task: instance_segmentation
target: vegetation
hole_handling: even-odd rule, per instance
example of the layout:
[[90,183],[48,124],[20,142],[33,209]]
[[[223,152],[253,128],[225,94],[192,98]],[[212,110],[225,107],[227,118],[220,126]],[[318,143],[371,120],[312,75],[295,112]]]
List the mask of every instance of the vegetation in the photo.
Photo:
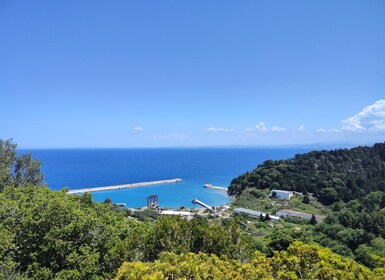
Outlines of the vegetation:
[[383,279],[384,273],[384,268],[372,271],[365,267],[349,259],[345,258],[333,253],[329,250],[314,246],[306,245],[299,242],[294,242],[285,252],[275,252],[273,257],[269,258],[260,253],[256,252],[254,256],[250,262],[243,263],[225,258],[220,258],[214,255],[209,255],[202,253],[196,254],[190,253],[177,255],[172,253],[163,253],[157,261],[148,263],[138,262],[126,262],[121,266],[115,280],[152,279],[249,279],[362,279]]
[[[385,142],[371,147],[361,147],[350,149],[341,149],[333,151],[316,151],[301,155],[296,155],[294,159],[275,161],[269,160],[260,165],[251,172],[246,173],[233,180],[229,189],[229,194],[238,196],[234,205],[268,211],[274,214],[277,210],[282,209],[285,202],[277,202],[273,200],[264,200],[256,198],[253,194],[257,192],[268,193],[271,188],[295,191],[304,194],[300,204],[298,197],[293,197],[286,207],[296,210],[304,209],[304,211],[313,214],[330,214],[324,221],[310,228],[313,234],[311,240],[331,249],[335,252],[349,257],[353,257],[358,261],[370,267],[375,267],[376,263],[373,256],[385,257],[385,253],[378,244],[383,244],[385,233]],[[288,241],[300,238],[293,228],[293,232],[287,235]],[[324,204],[325,210],[316,202]],[[316,224],[313,218],[312,224]],[[285,244],[284,240],[280,241]]]
[[314,151],[306,154],[296,155],[293,159],[275,161],[271,160],[267,160],[251,172],[246,173],[233,180],[229,188],[229,195],[240,195],[246,188],[267,189],[265,188],[288,190],[304,193],[314,193],[324,205],[329,205],[338,201],[342,201],[347,202],[353,199],[359,199],[364,195],[374,191],[385,191],[385,143],[376,144],[372,147],[359,147],[351,149],[340,149],[332,151]]
[[43,185],[43,175],[40,171],[40,162],[32,159],[31,154],[26,154],[19,157],[16,156],[16,149],[17,145],[13,143],[12,139],[8,140],[0,140],[0,191],[6,186],[12,186],[16,187],[29,185],[33,185],[38,186]]
[[[110,279],[116,275],[116,279],[328,279],[336,278],[347,279],[385,279],[385,193],[374,189],[348,201],[338,199],[341,188],[332,188],[338,195],[332,205],[323,206],[315,195],[295,196],[288,202],[267,198],[268,188],[260,188],[251,184],[244,187],[234,205],[246,203],[252,208],[273,214],[277,210],[286,207],[297,210],[305,210],[311,214],[332,213],[320,224],[312,217],[311,221],[290,217],[272,224],[269,215],[253,218],[243,214],[227,219],[197,216],[190,221],[179,217],[166,217],[151,209],[143,211],[132,211],[118,207],[108,199],[103,203],[94,203],[89,193],[80,196],[67,194],[67,190],[52,191],[44,185],[39,163],[27,155],[17,157],[15,152],[16,146],[11,140],[0,141],[0,279]],[[258,172],[268,174],[276,165],[269,165],[268,170],[263,171],[264,167],[258,167]],[[330,248],[339,255],[315,245],[304,245],[317,243]],[[340,255],[355,258],[366,267]],[[242,183],[246,183],[251,175],[247,175]],[[373,174],[371,182],[379,181]],[[328,189],[328,195],[334,196],[333,192]],[[345,182],[342,175],[338,180]]]
[[167,251],[176,253],[203,252],[240,260],[250,259],[253,249],[248,236],[243,236],[237,223],[230,221],[223,226],[217,225],[201,219],[195,219],[189,222],[179,217],[161,217],[154,223],[138,222],[125,216],[125,211],[115,211],[113,205],[93,202],[90,194],[79,196],[66,194],[66,190],[55,192],[45,187],[37,187],[31,186],[22,188],[6,187],[0,194],[0,273],[6,278],[20,274],[27,277],[33,277],[41,279],[63,278],[70,279],[95,279],[99,277],[104,279],[113,276],[119,266],[125,261],[152,261],[157,259],[162,252]]

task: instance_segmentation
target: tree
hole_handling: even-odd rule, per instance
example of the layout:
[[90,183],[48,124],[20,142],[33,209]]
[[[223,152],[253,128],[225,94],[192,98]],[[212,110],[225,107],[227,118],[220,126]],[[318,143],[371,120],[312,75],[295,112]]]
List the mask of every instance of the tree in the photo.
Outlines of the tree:
[[[126,262],[120,267],[115,280],[154,279],[221,279],[225,280],[240,279],[310,279],[363,279],[378,280],[383,279],[383,275],[382,271],[371,270],[361,265],[350,259],[342,257],[326,249],[316,246],[307,245],[300,242],[294,242],[286,251],[280,252],[274,252],[272,257],[267,257],[260,252],[256,252],[253,258],[246,263],[230,260],[213,255],[209,255],[204,253],[188,253],[184,254],[166,253],[162,253],[159,259],[154,262]],[[379,258],[378,262],[382,262]]]
[[316,218],[314,214],[313,213],[309,222],[309,224],[314,225],[318,224],[317,223],[317,222]]
[[330,205],[334,202],[338,200],[338,195],[337,191],[334,188],[328,187],[321,190],[320,195],[319,199],[322,203],[326,205]]
[[14,186],[26,186],[31,185],[38,186],[43,184],[43,175],[40,171],[40,167],[41,163],[38,161],[32,159],[31,154],[26,154],[16,158],[16,161],[14,171],[15,175],[14,180]]
[[16,154],[15,149],[16,151],[16,144],[12,143],[12,139],[8,140],[4,140],[6,141],[0,139],[0,190],[6,186],[12,184],[12,174],[14,162],[15,162]]
[[40,186],[44,185],[43,180],[43,175],[40,170],[41,162],[32,159],[31,154],[26,154],[19,157],[16,156],[16,151],[17,145],[10,139],[8,140],[0,140],[0,191],[6,186],[12,186],[16,187],[25,186],[31,185]]
[[302,201],[302,203],[307,204],[311,203],[310,202],[310,199],[308,195],[304,195]]

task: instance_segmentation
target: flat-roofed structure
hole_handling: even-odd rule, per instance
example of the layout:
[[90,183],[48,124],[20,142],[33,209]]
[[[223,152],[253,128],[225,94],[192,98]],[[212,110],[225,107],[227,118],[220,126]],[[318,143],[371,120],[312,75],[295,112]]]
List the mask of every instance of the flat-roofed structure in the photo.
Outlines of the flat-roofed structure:
[[[296,217],[297,217],[310,220],[312,216],[312,214],[287,209],[283,209],[276,212],[276,216],[283,217],[289,216]],[[326,216],[316,215],[315,216],[317,221],[322,221],[325,217]]]
[[164,215],[173,215],[186,216],[190,216],[191,214],[191,212],[187,211],[182,211],[168,210],[165,210],[161,211],[161,214]]
[[[265,213],[258,211],[253,210],[244,208],[235,208],[233,211],[233,212],[238,214],[239,213],[245,213],[257,218],[259,218],[262,214],[262,217],[266,217],[266,213]],[[269,213],[269,217],[271,218],[271,221],[275,222],[279,220],[280,218],[281,217],[270,215]]]
[[269,196],[271,197],[275,197],[280,199],[289,200],[290,200],[290,199],[293,194],[294,193],[290,191],[278,190],[271,190]]

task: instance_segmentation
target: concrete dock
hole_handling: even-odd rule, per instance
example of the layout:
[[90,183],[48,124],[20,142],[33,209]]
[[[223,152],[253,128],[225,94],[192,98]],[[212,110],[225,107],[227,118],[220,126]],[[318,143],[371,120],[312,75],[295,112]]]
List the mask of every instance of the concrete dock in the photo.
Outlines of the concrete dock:
[[227,192],[228,190],[228,188],[224,187],[216,186],[209,184],[205,184],[204,187],[207,188],[215,189],[225,191]]
[[204,207],[213,212],[215,212],[215,208],[206,204],[203,202],[195,198],[192,200],[192,202],[200,205]]
[[110,190],[114,190],[128,188],[132,188],[148,186],[164,184],[177,183],[182,181],[183,180],[179,178],[175,178],[175,179],[162,180],[156,181],[143,182],[137,183],[127,184],[108,186],[90,188],[86,188],[70,190],[66,193],[70,194],[73,194],[89,192],[94,192]]

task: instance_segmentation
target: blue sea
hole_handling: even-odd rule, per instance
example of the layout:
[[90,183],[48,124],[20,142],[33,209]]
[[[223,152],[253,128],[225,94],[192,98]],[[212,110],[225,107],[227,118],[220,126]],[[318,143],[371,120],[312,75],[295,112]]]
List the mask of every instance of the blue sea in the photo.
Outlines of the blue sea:
[[32,153],[33,158],[41,161],[46,183],[51,189],[56,190],[66,187],[73,189],[114,185],[177,178],[183,178],[181,183],[158,185],[135,188],[96,192],[92,193],[93,199],[102,203],[107,197],[116,203],[125,203],[130,208],[142,207],[146,205],[147,196],[154,194],[159,196],[159,206],[166,208],[177,208],[181,206],[188,208],[195,208],[200,206],[190,202],[194,197],[212,206],[217,206],[229,203],[230,199],[224,191],[204,188],[204,184],[209,184],[226,187],[230,184],[231,180],[241,174],[254,168],[265,160],[270,159],[286,159],[292,157],[296,154],[311,151],[307,148],[258,148],[216,147],[212,148],[143,148],[121,149],[50,149],[18,150],[19,155],[28,152]]

